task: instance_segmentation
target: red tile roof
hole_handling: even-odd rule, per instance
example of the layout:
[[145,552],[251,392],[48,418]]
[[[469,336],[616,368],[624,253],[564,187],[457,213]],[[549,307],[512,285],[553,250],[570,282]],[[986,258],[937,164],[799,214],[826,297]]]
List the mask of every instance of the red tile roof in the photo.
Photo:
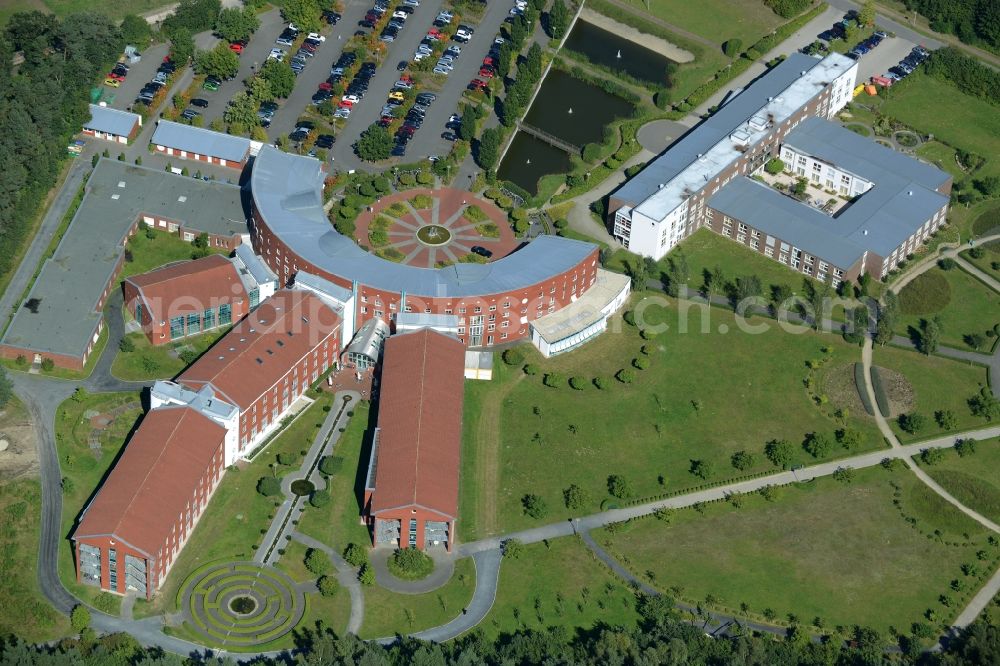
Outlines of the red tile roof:
[[[243,410],[247,408],[284,376],[294,365],[333,334],[339,339],[341,317],[317,296],[301,290],[280,290],[262,303],[177,378],[177,382],[196,390],[208,384]],[[331,366],[337,355],[327,357]]]
[[457,517],[459,466],[461,444],[465,346],[455,338],[427,329],[393,336],[386,340],[382,369],[378,421],[379,432],[375,484],[371,508],[371,514],[400,507],[421,506],[452,518]]
[[111,535],[154,558],[167,540],[173,527],[211,465],[213,457],[218,454],[222,463],[226,429],[188,406],[156,408],[147,414],[88,508],[74,533],[74,539],[84,539],[89,536]]
[[218,308],[220,304],[246,301],[248,295],[236,269],[232,262],[222,255],[215,254],[127,278],[126,281],[137,287],[154,322],[167,322],[170,318],[191,313],[201,313],[210,308]]

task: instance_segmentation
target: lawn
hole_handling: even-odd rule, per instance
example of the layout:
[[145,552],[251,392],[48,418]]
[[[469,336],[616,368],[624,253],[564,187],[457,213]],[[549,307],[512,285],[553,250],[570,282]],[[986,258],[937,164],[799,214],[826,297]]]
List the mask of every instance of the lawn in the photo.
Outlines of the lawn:
[[129,333],[126,337],[135,345],[132,352],[119,351],[116,356],[112,365],[111,372],[117,378],[129,381],[144,381],[175,377],[189,365],[178,354],[185,352],[191,354],[191,362],[203,353],[228,331],[231,327],[223,326],[202,334],[167,344],[154,346],[142,332]]
[[922,132],[933,134],[935,138],[954,147],[961,148],[986,158],[986,164],[972,175],[978,179],[988,175],[1000,175],[1000,117],[995,107],[984,101],[961,92],[955,86],[917,71],[906,79],[893,86],[881,106],[882,112]]
[[975,454],[962,457],[954,450],[947,451],[942,462],[931,465],[922,465],[928,473],[959,501],[995,522],[1000,522],[1000,439],[977,441]]
[[912,441],[937,436],[946,432],[939,427],[934,418],[935,411],[948,410],[955,415],[957,423],[956,431],[984,427],[988,424],[982,419],[972,415],[967,400],[977,394],[981,385],[985,385],[987,381],[987,370],[983,367],[934,355],[930,356],[891,346],[876,347],[873,353],[873,365],[896,371],[904,376],[912,394],[909,400],[911,406],[905,411],[916,411],[925,417],[927,426],[913,436],[900,430],[895,420],[889,421],[901,441]]
[[[4,603],[0,605],[0,635],[17,634],[27,640],[37,642],[45,641],[66,635],[69,631],[67,619],[50,605],[39,588],[37,576],[23,574],[37,569],[41,500],[41,492],[36,472],[28,476],[0,481],[0,576],[4,581]],[[31,423],[30,414],[15,396],[0,411],[0,432],[10,433],[14,427],[20,429]]]
[[148,604],[140,600],[136,605],[133,615],[140,617],[177,610],[177,598],[180,585],[194,569],[207,563],[220,560],[248,560],[252,558],[274,514],[278,499],[265,497],[256,491],[256,485],[263,476],[274,473],[281,477],[299,466],[283,466],[277,463],[277,454],[308,449],[314,435],[326,416],[322,409],[332,401],[332,396],[324,392],[320,397],[249,462],[230,467],[227,471],[154,600]]
[[366,546],[370,544],[368,529],[360,521],[360,497],[363,492],[370,450],[370,442],[365,436],[368,431],[370,412],[370,402],[363,401],[352,406],[354,413],[331,454],[342,459],[340,470],[328,479],[331,500],[326,506],[318,508],[308,506],[297,527],[298,531],[317,539],[340,551],[351,541]]
[[745,49],[786,20],[776,14],[759,0],[704,0],[697,2],[685,0],[638,0],[626,0],[625,4],[640,13],[650,13],[655,17],[718,44],[732,38],[741,39]]
[[[132,255],[132,261],[125,261],[119,278],[123,280],[131,276],[141,274],[171,263],[190,260],[195,249],[191,242],[185,241],[175,234],[149,228],[139,230],[129,241],[127,245]],[[228,254],[228,249],[210,248],[210,252]],[[150,234],[152,238],[146,235]]]
[[[725,502],[705,506],[703,515],[692,509],[678,511],[668,523],[650,518],[620,526],[617,534],[595,533],[600,541],[610,541],[614,552],[625,565],[660,589],[669,590],[690,602],[715,597],[712,605],[735,609],[747,603],[751,617],[786,617],[791,613],[810,625],[817,616],[826,627],[868,625],[885,632],[889,627],[907,628],[930,608],[942,622],[957,614],[963,596],[950,590],[950,580],[961,579],[969,596],[981,581],[962,575],[961,564],[976,563],[984,577],[993,569],[988,562],[976,562],[976,550],[986,548],[995,559],[996,549],[986,544],[986,530],[943,501],[907,471],[888,472],[878,467],[856,471],[853,483],[847,484],[827,478],[780,489],[778,498],[770,503],[757,494],[746,497],[740,510]],[[972,541],[954,545],[933,537],[935,528],[967,530]],[[938,600],[943,593],[953,598],[951,609],[943,606]],[[899,508],[893,505],[895,483],[898,487]],[[912,527],[904,516],[915,519]]]
[[[131,431],[142,413],[139,393],[124,392],[120,393],[82,394],[69,398],[60,405],[55,416],[56,442],[64,483],[61,531],[64,536],[58,555],[58,566],[60,578],[71,593],[96,606],[117,615],[120,605],[120,597],[102,592],[93,586],[80,584],[76,581],[74,553],[70,537],[75,528],[77,517],[90,500],[118,455]],[[91,449],[88,442],[91,431],[90,415],[108,413],[117,408],[124,408],[99,436],[100,449]]]
[[956,181],[963,179],[968,174],[956,163],[956,150],[952,147],[938,141],[931,140],[925,142],[916,148],[915,152],[920,157],[930,162],[939,168],[951,174]]
[[165,3],[161,0],[127,0],[115,2],[84,0],[42,0],[36,4],[45,4],[53,13],[62,16],[72,13],[88,11],[102,13],[115,20],[119,20],[127,14],[139,14],[163,7]]
[[[338,588],[335,594],[329,597],[325,597],[317,592],[307,593],[307,611],[296,629],[314,628],[316,622],[321,621],[340,635],[347,625],[350,613],[350,596],[348,591]],[[305,557],[309,548],[294,540],[284,546],[284,551],[278,563],[278,567],[298,582],[309,582],[317,580],[318,576],[310,572],[305,565]],[[336,577],[336,571],[331,564],[330,576]]]
[[410,633],[444,624],[455,618],[471,600],[475,586],[475,566],[472,558],[467,557],[457,560],[452,578],[442,587],[429,593],[412,595],[393,593],[376,584],[364,589],[365,603],[365,615],[360,634],[361,638],[376,638],[392,636],[398,633]]
[[968,273],[958,268],[945,270],[935,267],[916,278],[902,289],[899,294],[901,314],[896,329],[898,334],[918,340],[922,319],[940,318],[941,333],[940,344],[960,349],[969,349],[970,345],[965,340],[966,336],[977,333],[982,335],[1000,321],[1000,296]]
[[[546,360],[525,345],[529,363],[539,366],[538,375],[524,377],[515,369],[466,398],[474,405],[503,405],[500,414],[466,412],[466,452],[477,447],[477,470],[465,468],[463,479],[477,479],[473,491],[464,493],[461,511],[464,540],[491,532],[514,529],[596,511],[607,496],[608,475],[623,475],[635,499],[690,488],[705,482],[689,470],[696,459],[715,468],[707,476],[712,481],[773,469],[761,453],[771,439],[786,439],[794,445],[794,462],[804,464],[814,460],[799,447],[808,432],[830,435],[845,424],[861,433],[863,450],[883,446],[871,420],[851,412],[844,422],[833,417],[837,404],[817,405],[806,391],[807,362],[823,360],[813,384],[820,387],[827,372],[859,359],[859,350],[833,335],[785,333],[770,319],[756,318],[749,321],[768,330],[752,334],[740,330],[732,312],[683,301],[679,303],[656,295],[637,305],[649,323],[666,322],[670,330],[644,342],[636,329],[613,317],[609,331],[578,350]],[[563,506],[563,490],[575,483],[590,497],[578,510],[570,511]],[[537,494],[548,506],[548,512],[537,521],[522,512],[522,497]],[[730,455],[742,449],[756,455],[752,465],[739,472],[730,465]],[[622,383],[614,377],[641,357],[649,363],[648,370],[633,369],[634,382]],[[559,389],[543,385],[543,375],[561,376]],[[582,390],[571,389],[565,382],[575,376],[585,380]],[[848,451],[836,445],[830,457],[848,455]],[[600,391],[591,381],[600,377],[607,387]],[[488,495],[495,494],[497,506],[491,507]],[[487,491],[491,484],[499,486],[494,494]],[[639,351],[645,344],[648,356]]]
[[986,274],[1000,281],[1000,241],[992,241],[981,246],[984,251],[983,255],[978,258],[972,256],[968,250],[961,253],[961,257]]
[[310,572],[305,565],[305,559],[308,549],[305,545],[293,540],[287,543],[282,549],[282,553],[278,562],[278,568],[285,572],[294,580],[299,583],[307,582],[316,580],[318,577]]
[[492,638],[501,633],[510,634],[520,630],[543,631],[550,627],[561,626],[570,630],[589,629],[599,624],[614,626],[633,626],[638,620],[633,591],[611,573],[577,537],[527,545],[519,559],[505,558],[502,564],[497,594],[493,607],[480,627]]

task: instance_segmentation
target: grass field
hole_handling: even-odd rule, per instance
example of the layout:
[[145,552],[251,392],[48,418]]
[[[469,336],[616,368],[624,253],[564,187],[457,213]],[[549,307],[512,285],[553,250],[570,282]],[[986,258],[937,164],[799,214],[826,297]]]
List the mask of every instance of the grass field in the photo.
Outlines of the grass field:
[[599,624],[614,626],[632,626],[637,620],[634,593],[602,564],[577,537],[557,539],[525,546],[524,554],[517,559],[504,559],[501,569],[496,601],[480,628],[490,637],[526,629],[540,631],[555,626],[565,627],[571,631],[589,629]]
[[745,49],[785,21],[759,0],[705,0],[695,3],[685,0],[651,0],[648,4],[642,0],[627,0],[625,4],[642,13],[650,13],[655,17],[718,44],[732,38],[742,39]]
[[[982,335],[1000,321],[1000,296],[968,273],[958,268],[947,270],[933,268],[915,279],[900,291],[900,302],[902,313],[896,328],[898,334],[915,339],[919,338],[920,323],[922,319],[930,319],[936,316],[941,319],[941,344],[961,349],[969,349],[964,336],[976,333]],[[916,306],[909,310],[918,313],[908,314],[907,302],[912,302]]]
[[[61,580],[71,593],[92,604],[98,604],[97,598],[102,592],[93,586],[77,584],[72,543],[69,539],[76,525],[76,520],[103,480],[142,413],[139,393],[126,393],[90,394],[79,399],[70,398],[60,405],[55,416],[56,443],[63,477],[68,480],[68,490],[64,490],[61,525],[61,532],[64,538],[60,545],[58,557],[58,569]],[[128,409],[117,416],[114,420],[99,436],[100,450],[91,450],[88,439],[92,429],[87,413],[104,413],[129,405]],[[109,611],[117,615],[120,604],[120,597],[104,593],[100,600],[109,603]]]
[[[821,386],[826,371],[858,359],[858,349],[831,335],[785,333],[768,319],[751,320],[770,329],[755,335],[738,330],[733,314],[717,307],[709,310],[709,329],[700,333],[702,307],[681,301],[681,315],[675,302],[658,296],[644,314],[647,322],[666,321],[670,330],[651,341],[642,341],[636,329],[612,318],[609,331],[580,349],[546,360],[528,347],[529,363],[537,364],[540,374],[527,378],[514,368],[467,395],[465,456],[473,448],[474,470],[463,464],[464,493],[461,509],[464,540],[495,531],[521,528],[539,522],[522,514],[521,500],[527,494],[538,494],[549,506],[545,522],[596,511],[607,496],[606,480],[611,473],[625,476],[636,498],[693,487],[705,482],[689,471],[694,459],[714,465],[711,481],[772,469],[761,453],[767,441],[780,437],[793,443],[797,464],[813,460],[799,446],[808,432],[829,434],[843,425],[832,418],[833,405],[817,406],[806,393],[807,361],[823,359],[823,346],[831,350],[816,378]],[[861,432],[865,450],[883,445],[871,420],[850,414],[846,425]],[[590,497],[583,507],[571,512],[564,507],[562,492],[571,484],[578,484]],[[755,463],[740,473],[730,465],[730,456],[741,449],[756,455]],[[626,385],[614,377],[640,357],[648,359],[648,370],[633,369],[634,381]],[[547,373],[561,374],[563,386],[550,388],[541,381]],[[564,383],[575,375],[587,382],[583,390],[574,390]],[[480,498],[497,485],[495,508]],[[607,386],[599,391],[590,380],[601,377]],[[838,446],[830,455],[845,456],[848,452]],[[502,405],[502,414],[493,414],[488,407]],[[685,319],[688,332],[680,333]],[[639,351],[646,344],[648,357]]]
[[393,636],[397,633],[409,633],[444,624],[453,619],[469,604],[475,587],[475,567],[472,558],[467,557],[457,560],[452,578],[442,587],[429,593],[412,595],[393,593],[377,585],[364,588],[365,614],[360,634],[361,638],[376,638]]
[[131,352],[119,351],[115,357],[111,370],[112,374],[119,379],[135,381],[143,381],[156,379],[173,378],[189,365],[177,356],[178,351],[189,349],[199,356],[232,328],[225,325],[200,335],[194,336],[169,344],[153,346],[142,332],[129,333],[126,337],[133,342],[135,349]]
[[[905,471],[890,473],[878,467],[856,471],[854,483],[846,484],[828,478],[780,489],[777,501],[768,502],[758,495],[748,496],[739,510],[724,502],[707,506],[703,516],[691,508],[677,513],[670,524],[651,518],[623,525],[615,535],[598,535],[599,541],[609,540],[617,556],[633,571],[664,591],[679,585],[681,598],[700,601],[712,594],[717,604],[734,610],[745,602],[758,618],[769,609],[782,620],[792,613],[808,625],[818,616],[826,627],[866,625],[885,631],[890,626],[907,628],[931,608],[942,621],[957,613],[958,602],[950,609],[940,605],[939,594],[952,594],[948,582],[962,577],[972,589],[980,583],[962,574],[960,565],[975,562],[977,548],[995,549],[986,545],[986,530],[957,511]],[[968,545],[949,545],[933,537],[933,529],[953,526],[968,531],[973,542]],[[900,509],[895,508],[892,481],[899,486]],[[907,523],[900,511],[916,519],[915,527]]]
[[359,522],[360,508],[358,489],[365,484],[364,477],[367,470],[369,450],[365,438],[370,412],[370,402],[363,401],[352,406],[354,414],[338,441],[332,455],[343,459],[340,470],[328,480],[331,500],[326,506],[319,508],[309,506],[300,519],[297,530],[323,542],[340,551],[350,542],[368,545],[370,540],[367,528]]
[[929,356],[891,346],[877,347],[873,351],[873,365],[894,370],[904,375],[913,392],[914,410],[926,417],[927,426],[914,436],[901,431],[894,419],[889,422],[901,441],[911,441],[935,436],[945,433],[934,420],[934,413],[939,410],[951,410],[956,417],[958,431],[987,426],[985,421],[972,415],[966,401],[977,394],[981,385],[985,385],[987,380],[986,368],[934,355]]
[[976,442],[976,453],[962,458],[953,449],[947,452],[943,461],[932,465],[922,465],[931,476],[962,503],[996,522],[1000,522],[1000,441],[994,439]]
[[316,401],[249,463],[238,468],[231,467],[225,473],[222,480],[154,600],[149,603],[138,601],[134,611],[136,617],[175,611],[177,607],[177,595],[180,585],[195,568],[207,563],[220,560],[250,560],[253,556],[255,547],[259,545],[274,512],[277,499],[262,496],[255,490],[260,477],[274,473],[280,476],[298,468],[278,465],[276,461],[277,455],[283,452],[297,452],[308,448],[316,431],[327,415],[321,409],[332,401],[332,396],[324,392]]
[[[133,275],[141,274],[171,263],[190,260],[195,249],[191,243],[183,240],[175,234],[157,230],[147,229],[141,229],[128,243],[128,248],[132,253],[132,261],[124,263],[120,277],[121,281]],[[212,253],[229,254],[228,249],[210,248]],[[154,238],[147,238],[146,231],[153,231]]]
[[[41,493],[36,473],[14,479],[5,478],[0,484],[0,574],[4,581],[4,601],[0,606],[0,635],[16,634],[30,641],[45,641],[66,635],[69,631],[67,619],[50,605],[39,588],[36,575],[23,575],[36,570],[37,566],[41,504]],[[10,429],[23,427],[31,422],[30,416],[21,402],[14,396],[0,411],[0,432],[7,432],[10,439]]]
[[6,0],[0,4],[0,25],[5,24],[11,14],[18,12],[35,10],[54,13],[61,16],[77,12],[95,12],[104,14],[115,20],[119,20],[127,14],[132,13],[137,14],[160,8],[171,3],[160,0],[124,0],[120,2],[110,2],[102,0]]
[[985,251],[982,257],[978,258],[973,257],[968,250],[961,253],[961,257],[988,275],[1000,281],[1000,241],[993,241],[982,246]]
[[986,164],[973,175],[978,178],[990,175],[1000,175],[1000,115],[993,106],[986,102],[963,93],[950,84],[925,75],[918,71],[892,87],[889,96],[881,105],[882,112],[925,133],[930,133],[943,142],[987,158]]

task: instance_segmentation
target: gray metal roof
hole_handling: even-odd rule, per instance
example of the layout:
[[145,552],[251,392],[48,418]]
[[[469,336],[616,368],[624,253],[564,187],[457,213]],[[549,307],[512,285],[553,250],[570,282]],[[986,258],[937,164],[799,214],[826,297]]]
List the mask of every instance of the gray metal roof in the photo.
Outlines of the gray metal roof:
[[842,268],[848,268],[868,250],[885,258],[917,231],[927,220],[948,203],[948,197],[934,190],[950,178],[945,172],[878,144],[827,120],[811,117],[804,120],[785,139],[785,144],[874,183],[873,187],[833,217],[778,192],[765,185],[744,177],[736,178],[708,200],[708,205],[730,216],[777,237]]
[[250,139],[224,134],[207,129],[160,119],[151,139],[152,143],[203,155],[217,157],[236,162],[240,162],[248,157],[250,149]]
[[52,257],[46,261],[28,296],[40,300],[37,314],[19,307],[3,339],[4,343],[48,352],[82,356],[101,316],[94,310],[123,253],[125,234],[141,213],[155,214],[175,220],[194,230],[230,235],[247,232],[239,187],[215,181],[204,181],[102,158],[87,183],[86,195]]
[[396,323],[397,331],[401,329],[435,328],[456,329],[461,325],[461,318],[457,315],[425,313],[425,312],[402,312],[397,314],[395,319]]
[[374,361],[378,360],[386,337],[390,335],[389,325],[379,318],[374,318],[367,321],[356,334],[346,350],[345,354],[360,354],[366,356]]
[[322,186],[324,175],[317,160],[288,154],[266,145],[255,159],[251,179],[251,190],[255,205],[271,230],[297,255],[331,273],[377,289],[426,297],[460,297],[486,295],[526,288],[544,281],[553,275],[569,270],[585,259],[595,248],[594,244],[553,236],[541,236],[513,254],[487,264],[458,264],[438,269],[422,268],[390,262],[365,252],[352,240],[335,231],[323,211]]
[[136,114],[100,105],[90,104],[89,107],[92,118],[83,124],[82,128],[122,136],[129,136],[136,124],[141,124],[141,117]]
[[252,247],[248,244],[240,244],[235,251],[235,256],[258,285],[269,283],[277,283],[277,277],[270,269],[254,252]]
[[353,296],[352,290],[343,287],[321,277],[300,270],[296,273],[294,281],[296,285],[301,285],[323,293],[342,303],[347,303]]
[[799,53],[794,53],[729,101],[716,112],[675,143],[663,154],[649,163],[645,168],[611,195],[633,206],[647,199],[663,185],[668,183],[719,142],[728,136],[761,109],[771,99],[776,97],[802,76],[802,72],[811,70],[821,62],[816,58]]

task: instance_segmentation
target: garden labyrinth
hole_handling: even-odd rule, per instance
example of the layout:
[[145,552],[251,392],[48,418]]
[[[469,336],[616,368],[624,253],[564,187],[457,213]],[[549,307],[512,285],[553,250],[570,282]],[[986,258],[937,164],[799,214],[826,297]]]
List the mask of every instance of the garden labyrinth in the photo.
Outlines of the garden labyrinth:
[[238,562],[210,565],[200,569],[190,576],[183,589],[182,608],[190,628],[227,646],[252,646],[272,641],[290,632],[300,620],[304,611],[304,595],[295,588],[294,582],[282,572],[250,562]]

